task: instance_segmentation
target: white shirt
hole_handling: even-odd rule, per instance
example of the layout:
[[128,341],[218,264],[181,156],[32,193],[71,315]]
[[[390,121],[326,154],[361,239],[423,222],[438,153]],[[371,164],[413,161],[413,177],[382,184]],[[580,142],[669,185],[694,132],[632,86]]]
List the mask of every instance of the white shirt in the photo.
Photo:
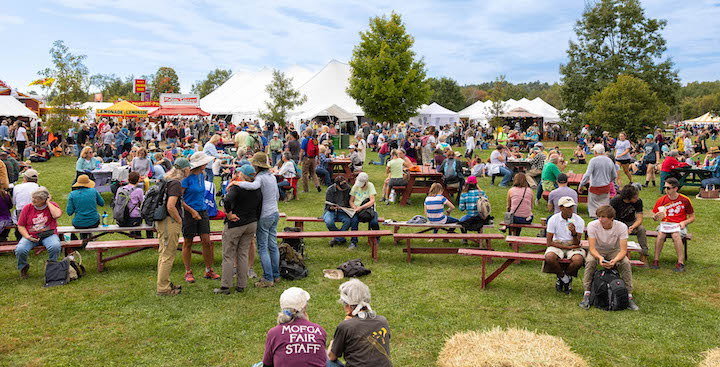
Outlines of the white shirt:
[[285,178],[292,178],[297,177],[294,164],[292,160],[285,162],[281,167],[278,173],[280,175]]
[[365,162],[366,158],[366,150],[367,144],[365,140],[366,139],[361,139],[358,143],[356,149],[360,158],[361,162]]
[[13,201],[18,212],[22,210],[26,205],[30,204],[32,200],[31,195],[32,192],[40,186],[34,182],[26,182],[21,184],[16,185],[13,189]]
[[493,150],[490,157],[490,163],[493,164],[503,166],[505,166],[505,162],[504,161],[500,161],[498,158],[503,155],[500,151],[496,150]]
[[16,141],[27,141],[26,136],[26,130],[24,127],[20,126],[19,126],[16,132]]
[[552,216],[547,222],[547,232],[554,234],[554,240],[562,242],[567,241],[571,241],[573,238],[568,228],[568,223],[573,223],[575,226],[576,233],[584,233],[585,222],[580,216],[574,213],[570,219],[565,220],[560,212]]
[[473,136],[471,135],[469,135],[466,140],[466,150],[471,151],[475,149],[475,140]]

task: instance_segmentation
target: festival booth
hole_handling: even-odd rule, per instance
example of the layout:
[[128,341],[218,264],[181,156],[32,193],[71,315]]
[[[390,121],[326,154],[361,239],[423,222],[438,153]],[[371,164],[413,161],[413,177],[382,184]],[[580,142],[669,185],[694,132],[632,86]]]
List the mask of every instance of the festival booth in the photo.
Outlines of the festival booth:
[[684,121],[684,123],[694,125],[709,125],[711,124],[716,125],[720,124],[720,116],[714,116],[709,112],[707,113],[694,119]]
[[147,110],[142,109],[126,101],[120,101],[105,109],[99,109],[95,112],[96,117],[108,117],[131,118],[146,118],[148,114]]
[[542,126],[543,117],[539,115],[531,113],[525,109],[521,107],[516,107],[499,116],[510,122],[511,129],[517,121],[520,126],[520,131],[528,131],[526,130],[536,122],[538,126]]
[[0,116],[13,117],[23,117],[31,119],[38,119],[37,114],[29,109],[22,103],[12,96],[0,96]]
[[435,127],[444,126],[450,124],[455,124],[459,122],[459,114],[444,107],[434,102],[429,105],[422,105],[416,116],[410,118],[410,122],[422,126],[437,126]]

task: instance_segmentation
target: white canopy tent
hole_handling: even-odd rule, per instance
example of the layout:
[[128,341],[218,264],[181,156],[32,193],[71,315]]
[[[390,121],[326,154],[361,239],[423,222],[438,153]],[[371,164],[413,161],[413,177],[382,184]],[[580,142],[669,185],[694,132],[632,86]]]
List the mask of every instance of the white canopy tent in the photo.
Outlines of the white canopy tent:
[[455,124],[459,122],[459,114],[436,103],[433,103],[429,105],[422,105],[416,116],[410,118],[411,123],[422,126],[442,126],[450,124]]
[[[544,122],[555,122],[560,121],[559,111],[555,108],[540,98],[538,97],[532,100],[523,98],[518,101],[511,99],[503,102],[503,110],[506,112],[516,108],[522,108],[531,113],[543,117]],[[460,118],[467,118],[472,121],[477,121],[482,123],[486,123],[490,114],[490,109],[493,102],[489,100],[484,102],[478,101],[459,112]]]
[[79,107],[80,109],[87,110],[87,117],[91,119],[96,117],[96,111],[99,109],[105,109],[113,105],[113,103],[109,102],[83,102]]
[[714,116],[709,112],[697,118],[696,118],[684,121],[684,123],[689,124],[695,125],[712,124],[720,124],[720,116]]
[[15,97],[11,96],[0,96],[0,116],[15,117],[25,117],[34,119],[38,119],[38,115],[29,109],[22,103],[18,101]]

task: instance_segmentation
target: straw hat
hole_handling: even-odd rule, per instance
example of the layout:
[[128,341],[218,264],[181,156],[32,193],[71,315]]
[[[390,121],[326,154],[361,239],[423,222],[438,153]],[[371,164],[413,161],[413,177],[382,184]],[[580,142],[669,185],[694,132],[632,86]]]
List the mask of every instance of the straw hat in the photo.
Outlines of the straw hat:
[[258,152],[253,155],[253,156],[250,162],[253,166],[264,168],[270,168],[269,164],[267,162],[267,155],[262,152]]
[[206,155],[205,153],[201,152],[195,152],[190,158],[190,169],[194,169],[201,166],[206,165],[210,163],[214,160],[214,157]]
[[708,154],[720,154],[720,148],[716,147],[711,147],[708,152]]
[[77,182],[71,187],[80,187],[93,188],[96,186],[95,185],[94,181],[90,180],[88,175],[80,175],[77,180]]

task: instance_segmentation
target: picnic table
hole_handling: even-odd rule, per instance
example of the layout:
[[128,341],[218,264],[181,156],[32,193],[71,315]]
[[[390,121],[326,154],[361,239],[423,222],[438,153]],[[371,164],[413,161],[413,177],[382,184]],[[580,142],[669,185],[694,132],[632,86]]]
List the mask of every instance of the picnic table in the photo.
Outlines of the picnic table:
[[[572,188],[576,191],[578,190],[584,174],[582,173],[567,173],[568,179],[568,187]],[[587,203],[588,198],[587,194],[587,190],[582,194],[578,193],[578,201],[581,203]],[[545,190],[542,195],[543,199],[548,200],[549,192]]]
[[530,159],[507,159],[506,164],[507,168],[516,173],[521,172],[525,172],[531,169]]
[[520,138],[512,140],[511,141],[518,144],[521,150],[525,151],[528,150],[528,144],[533,141],[532,139]]
[[348,158],[333,158],[329,160],[328,165],[329,171],[333,180],[338,176],[344,176],[351,185],[353,184],[356,176],[352,168],[352,161]]
[[712,178],[712,172],[708,170],[700,168],[687,166],[683,167],[676,168],[671,171],[671,175],[677,178],[681,187],[686,186],[690,186],[701,187],[701,181],[704,179]]
[[[434,168],[422,165],[423,166],[416,166],[419,167],[419,171],[409,171],[408,176],[407,185],[402,187],[398,186],[393,187],[397,193],[403,192],[399,203],[401,206],[405,206],[412,193],[428,193],[433,183],[443,183],[443,175]],[[450,194],[446,186],[442,195],[451,200]]]
[[99,226],[95,228],[82,229],[78,229],[72,226],[61,226],[57,227],[57,232],[59,235],[70,234],[87,234],[91,235],[87,239],[83,240],[83,244],[86,244],[91,241],[94,241],[103,236],[109,234],[122,234],[131,238],[136,238],[137,236],[133,235],[132,232],[149,231],[155,231],[155,227],[145,224],[133,227],[121,227],[118,225]]
[[[401,228],[408,228],[412,230],[420,230],[414,233],[420,234],[428,232],[434,229],[444,230],[447,234],[456,230],[461,230],[463,226],[456,223],[450,224],[446,223],[442,224],[424,223],[407,223],[407,221],[380,221],[383,226],[393,227],[393,234],[398,234]],[[491,229],[495,227],[492,225],[485,225],[477,232],[482,234],[484,229]],[[399,240],[394,238],[394,244],[395,246]]]

